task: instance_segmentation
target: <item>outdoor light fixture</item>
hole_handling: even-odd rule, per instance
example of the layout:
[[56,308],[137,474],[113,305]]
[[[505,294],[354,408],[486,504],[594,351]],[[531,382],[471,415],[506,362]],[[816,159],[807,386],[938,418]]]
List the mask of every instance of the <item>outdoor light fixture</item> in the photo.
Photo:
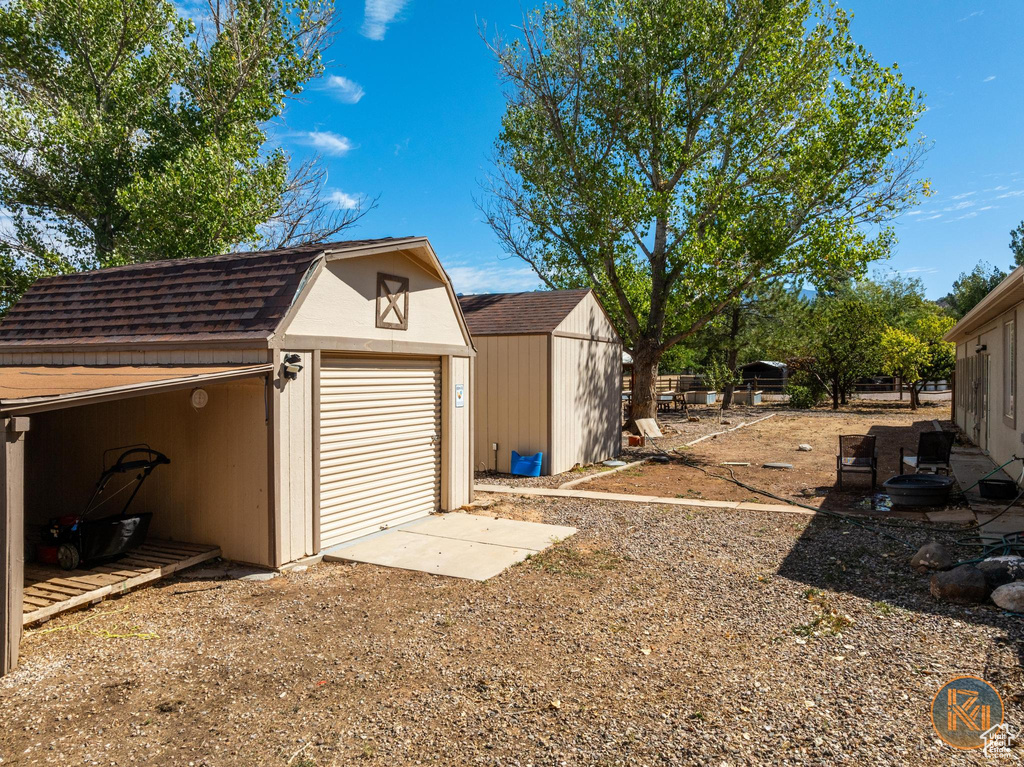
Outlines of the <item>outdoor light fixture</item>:
[[297,378],[298,374],[303,368],[300,354],[292,353],[285,356],[282,365],[283,376],[287,379],[294,380]]
[[987,350],[987,345],[985,344],[979,344],[975,346],[975,353],[979,353],[983,352]]

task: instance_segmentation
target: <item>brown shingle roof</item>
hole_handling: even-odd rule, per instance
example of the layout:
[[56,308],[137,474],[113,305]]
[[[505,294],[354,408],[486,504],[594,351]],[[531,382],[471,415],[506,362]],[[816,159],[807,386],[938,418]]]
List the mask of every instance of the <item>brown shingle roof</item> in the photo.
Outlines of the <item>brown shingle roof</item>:
[[459,297],[461,307],[471,334],[480,335],[509,335],[553,332],[590,291],[586,289],[497,294],[479,294]]
[[181,260],[157,261],[39,279],[0,322],[0,347],[74,344],[263,339],[272,334],[289,309],[309,268],[324,250],[343,250],[392,241],[388,238],[377,240],[357,240]]

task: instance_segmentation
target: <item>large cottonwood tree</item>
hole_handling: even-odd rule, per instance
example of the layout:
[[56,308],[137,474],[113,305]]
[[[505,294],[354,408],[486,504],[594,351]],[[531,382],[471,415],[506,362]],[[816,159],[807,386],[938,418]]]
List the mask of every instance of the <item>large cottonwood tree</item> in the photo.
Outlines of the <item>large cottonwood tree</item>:
[[909,138],[923,106],[919,95],[904,83],[896,67],[882,66],[851,39],[848,16],[833,5],[815,0],[570,0],[528,15],[519,35],[491,42],[507,95],[507,107],[482,208],[505,249],[528,262],[549,287],[592,286],[617,324],[634,359],[633,418],[655,416],[654,381],[664,351],[697,332],[759,280],[798,275],[814,278],[853,271],[886,251],[892,239],[886,223],[927,188],[915,175],[921,147]]
[[45,274],[163,258],[200,256],[221,252],[237,244],[317,239],[349,222],[353,213],[331,214],[321,198],[324,172],[308,162],[290,169],[287,154],[267,145],[266,123],[281,114],[285,102],[322,71],[321,54],[332,37],[333,0],[217,0],[189,5],[197,21],[183,15],[170,0],[9,0],[0,4],[0,235],[1,310],[7,308],[36,277]]

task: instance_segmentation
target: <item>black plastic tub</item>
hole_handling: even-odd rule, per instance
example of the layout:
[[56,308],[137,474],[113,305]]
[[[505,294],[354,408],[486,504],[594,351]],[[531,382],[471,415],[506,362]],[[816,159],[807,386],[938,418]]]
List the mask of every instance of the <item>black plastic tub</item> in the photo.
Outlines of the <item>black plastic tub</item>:
[[980,493],[983,498],[995,500],[1011,500],[1017,497],[1019,490],[1017,485],[1013,480],[1003,479],[983,479],[978,482],[978,488]]
[[885,482],[883,486],[895,506],[944,506],[947,502],[955,480],[951,477],[942,475],[920,474],[906,474],[893,477]]

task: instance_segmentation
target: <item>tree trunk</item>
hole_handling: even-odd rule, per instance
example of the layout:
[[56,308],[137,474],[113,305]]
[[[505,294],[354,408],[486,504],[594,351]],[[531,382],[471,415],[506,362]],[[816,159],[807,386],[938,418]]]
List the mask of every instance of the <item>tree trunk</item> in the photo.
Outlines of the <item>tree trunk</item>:
[[635,432],[635,420],[643,418],[656,418],[657,413],[656,386],[658,367],[661,355],[651,345],[647,345],[642,342],[637,344],[632,352],[633,360],[633,390],[629,416],[626,426],[628,430]]
[[838,410],[840,406],[840,383],[838,377],[834,377],[832,380],[832,410]]
[[912,411],[918,409],[919,402],[917,384],[915,383],[911,383],[909,388],[909,392],[910,408]]
[[[735,377],[738,359],[738,338],[740,327],[740,307],[737,305],[732,309],[728,351],[726,365],[732,377]],[[732,403],[735,387],[734,382],[730,381],[724,387],[721,410],[728,410]]]

